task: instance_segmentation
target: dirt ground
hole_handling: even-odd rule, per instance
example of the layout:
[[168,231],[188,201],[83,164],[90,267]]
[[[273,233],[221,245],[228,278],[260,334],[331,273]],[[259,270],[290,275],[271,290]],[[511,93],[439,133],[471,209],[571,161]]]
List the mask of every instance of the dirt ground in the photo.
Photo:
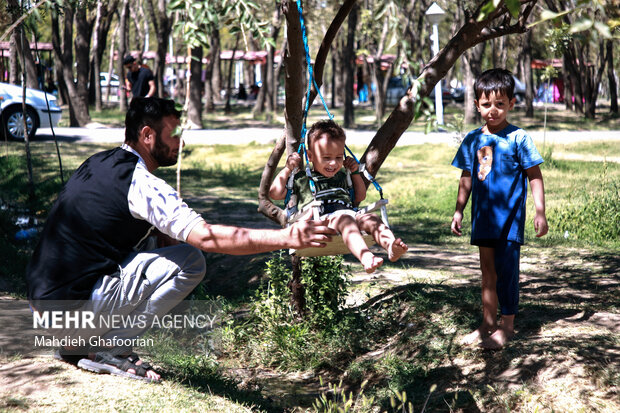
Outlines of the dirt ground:
[[[538,406],[551,407],[557,411],[620,411],[620,397],[617,387],[609,384],[618,382],[620,359],[620,258],[617,254],[604,254],[578,249],[537,249],[525,247],[522,255],[521,298],[529,309],[517,319],[518,341],[508,350],[486,355],[452,360],[453,368],[458,369],[462,385],[481,380],[532,394],[520,411],[533,411]],[[150,386],[125,379],[89,373],[53,359],[51,350],[42,354],[24,354],[20,352],[20,341],[15,339],[16,332],[9,327],[16,320],[32,321],[29,309],[22,304],[20,308],[0,312],[0,340],[2,347],[0,358],[0,410],[72,411],[75,402],[91,411],[90,394],[101,394],[100,389],[113,389],[120,385],[131,391],[168,394],[188,392],[184,386]],[[479,283],[478,256],[471,248],[451,248],[414,244],[402,260],[404,269],[387,268],[369,276],[354,266],[353,283],[359,285],[372,282],[372,288],[351,294],[349,305],[356,305],[363,301],[366,293],[375,294],[409,284],[415,279],[430,278],[455,286]],[[317,378],[312,374],[298,374],[288,375],[274,371],[248,371],[230,371],[233,376],[261,384],[265,396],[283,399],[310,396],[318,393]],[[106,393],[104,406],[117,405],[118,400],[125,400],[124,393],[113,392]],[[15,300],[4,296],[0,301],[5,308]],[[127,406],[128,411],[140,410],[135,406]],[[218,262],[222,267],[230,263]],[[478,411],[486,411],[482,405]]]

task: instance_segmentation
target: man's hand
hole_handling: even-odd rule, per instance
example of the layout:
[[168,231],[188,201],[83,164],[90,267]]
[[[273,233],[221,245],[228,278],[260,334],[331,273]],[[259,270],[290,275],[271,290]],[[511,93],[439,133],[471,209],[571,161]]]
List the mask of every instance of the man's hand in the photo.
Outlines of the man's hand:
[[348,157],[343,161],[343,166],[351,172],[355,172],[359,170],[359,165],[355,160],[353,157]]
[[336,230],[332,229],[327,226],[327,221],[305,220],[303,221],[299,221],[288,227],[289,233],[290,247],[292,248],[299,249],[311,247],[325,247],[327,242],[331,242],[331,236],[337,234]]
[[457,210],[454,214],[453,219],[451,225],[451,231],[456,235],[461,236],[462,234],[461,230],[462,226],[463,213]]
[[536,237],[541,237],[547,234],[548,232],[548,225],[545,214],[543,213],[536,213],[535,217],[534,218],[534,228],[536,232]]

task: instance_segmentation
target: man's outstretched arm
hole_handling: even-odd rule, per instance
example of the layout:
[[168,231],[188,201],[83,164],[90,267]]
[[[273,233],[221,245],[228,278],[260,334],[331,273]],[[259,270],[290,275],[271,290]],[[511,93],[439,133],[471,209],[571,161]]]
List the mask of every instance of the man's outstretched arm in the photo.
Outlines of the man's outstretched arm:
[[300,249],[310,247],[323,247],[331,240],[331,236],[336,234],[335,230],[328,227],[326,221],[300,221],[284,229],[253,229],[221,225],[210,225],[203,221],[193,228],[187,239],[187,243],[207,252],[214,252],[233,255],[243,255],[254,254],[288,248]]

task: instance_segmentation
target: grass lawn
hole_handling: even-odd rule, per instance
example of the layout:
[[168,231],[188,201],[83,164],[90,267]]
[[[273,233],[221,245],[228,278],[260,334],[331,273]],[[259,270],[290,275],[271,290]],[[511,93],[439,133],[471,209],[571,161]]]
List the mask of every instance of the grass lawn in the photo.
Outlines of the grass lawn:
[[[316,403],[344,405],[343,396],[353,392],[357,411],[408,411],[402,394],[417,412],[426,404],[427,411],[619,411],[620,321],[620,243],[617,224],[620,220],[620,163],[554,159],[553,152],[604,157],[620,153],[620,142],[555,145],[543,164],[550,231],[548,236],[536,240],[532,226],[533,206],[528,199],[527,242],[522,251],[520,312],[516,322],[518,338],[501,351],[487,352],[459,344],[459,338],[480,323],[479,270],[476,250],[468,244],[468,230],[462,238],[450,235],[449,229],[460,172],[449,165],[457,147],[448,145],[399,146],[392,151],[377,177],[390,201],[389,213],[394,232],[408,242],[412,250],[396,263],[387,263],[376,273],[368,276],[351,256],[345,256],[345,264],[350,265],[349,292],[341,320],[328,332],[281,317],[268,322],[256,318],[257,296],[270,254],[240,258],[207,253],[208,272],[203,285],[194,294],[194,299],[212,299],[221,303],[223,324],[217,355],[206,355],[198,342],[181,345],[171,337],[157,336],[156,347],[139,350],[163,369],[166,382],[159,387],[123,381],[129,392],[117,391],[119,379],[95,376],[40,357],[0,355],[0,401],[0,409],[17,411],[136,410],[223,411],[276,411]],[[256,193],[262,169],[271,148],[263,145],[223,146],[188,146],[184,151],[182,189],[185,200],[210,222],[255,226],[274,225],[256,212]],[[36,201],[29,203],[23,146],[11,142],[0,157],[0,191],[3,208],[0,212],[0,289],[3,295],[24,296],[23,272],[35,241],[14,241],[14,219],[30,211],[42,222],[60,186],[54,145],[46,141],[32,144]],[[61,143],[66,178],[87,156],[112,145]],[[157,173],[174,185],[175,169],[166,167]],[[23,384],[4,387],[12,370]],[[28,378],[37,385],[37,390],[26,391]],[[370,188],[368,201],[378,197]],[[331,393],[322,403],[319,396]],[[358,154],[365,148],[351,148]]]

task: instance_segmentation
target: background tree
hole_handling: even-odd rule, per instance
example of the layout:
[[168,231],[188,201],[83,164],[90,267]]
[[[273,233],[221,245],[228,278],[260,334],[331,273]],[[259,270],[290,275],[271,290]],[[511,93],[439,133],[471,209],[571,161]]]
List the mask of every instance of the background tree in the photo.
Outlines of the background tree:
[[[576,112],[584,114],[586,118],[594,118],[596,110],[596,101],[599,91],[599,86],[607,62],[605,41],[612,38],[609,26],[603,22],[608,20],[606,3],[598,2],[579,2],[575,4],[557,0],[544,0],[551,13],[546,16],[556,22],[556,27],[549,32],[549,44],[552,49],[563,56],[565,79],[570,95],[565,95],[565,99],[570,99]],[[567,14],[566,10],[572,11]]]
[[[58,75],[59,90],[63,98],[63,102],[69,105],[69,114],[70,126],[84,126],[90,122],[87,85],[88,79],[88,62],[90,38],[90,33],[85,10],[80,10],[87,5],[74,1],[64,1],[61,6],[58,1],[53,1],[49,4],[51,8],[52,42],[55,59],[55,64]],[[78,22],[78,26],[88,33],[74,33],[74,17]],[[74,61],[73,57],[74,37],[77,57],[76,66],[77,77],[73,69]],[[62,21],[62,35],[60,30]],[[73,80],[77,78],[77,83]]]
[[155,57],[153,74],[154,73],[156,80],[158,97],[163,97],[164,89],[163,81],[166,62],[166,53],[168,45],[168,41],[172,28],[173,21],[169,14],[167,0],[147,0],[147,7],[155,35],[157,48]]

